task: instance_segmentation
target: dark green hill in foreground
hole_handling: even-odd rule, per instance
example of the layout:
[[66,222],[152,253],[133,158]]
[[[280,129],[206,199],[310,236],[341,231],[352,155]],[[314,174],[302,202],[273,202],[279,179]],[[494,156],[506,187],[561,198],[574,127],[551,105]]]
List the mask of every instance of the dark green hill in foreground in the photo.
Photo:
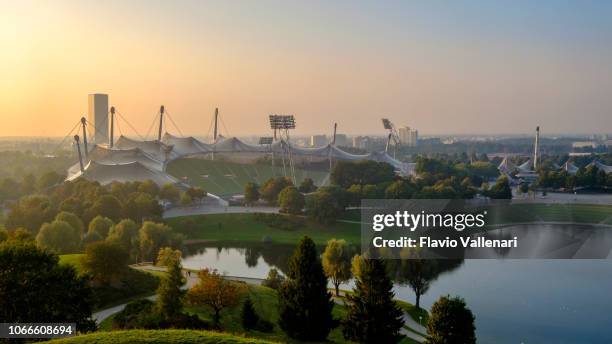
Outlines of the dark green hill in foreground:
[[198,344],[217,344],[221,343],[225,344],[244,343],[275,343],[273,342],[243,337],[220,332],[187,330],[129,330],[125,331],[99,332],[68,338],[52,340],[46,343],[61,344],[88,344],[92,343],[103,344],[127,343],[134,344],[160,344],[165,343]]

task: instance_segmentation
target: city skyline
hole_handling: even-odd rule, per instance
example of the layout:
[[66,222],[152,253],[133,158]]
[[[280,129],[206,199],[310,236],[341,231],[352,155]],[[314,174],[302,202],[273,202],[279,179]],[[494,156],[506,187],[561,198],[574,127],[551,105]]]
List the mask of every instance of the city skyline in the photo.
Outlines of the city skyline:
[[177,4],[138,1],[105,3],[64,1],[58,2],[6,3],[0,6],[6,17],[0,24],[0,38],[6,48],[1,53],[0,105],[3,121],[0,136],[63,136],[87,111],[87,94],[108,93],[110,103],[144,134],[163,103],[185,135],[205,135],[217,106],[230,136],[267,133],[267,115],[275,113],[295,114],[298,125],[295,135],[331,134],[334,122],[339,123],[339,132],[351,135],[385,133],[379,118],[388,117],[397,125],[416,128],[420,135],[464,134],[530,134],[537,125],[542,125],[544,135],[569,133],[584,134],[612,132],[612,69],[609,64],[612,59],[612,4],[601,2],[562,3],[545,1],[512,6],[503,1],[461,4],[429,2],[343,3],[235,2],[181,2]]

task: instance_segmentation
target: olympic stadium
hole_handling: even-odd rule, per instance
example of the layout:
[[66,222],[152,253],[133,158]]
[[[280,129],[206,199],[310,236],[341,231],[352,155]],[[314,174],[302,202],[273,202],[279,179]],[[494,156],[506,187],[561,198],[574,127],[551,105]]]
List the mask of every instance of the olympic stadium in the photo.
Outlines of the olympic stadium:
[[[414,164],[402,162],[392,157],[387,150],[365,154],[351,154],[338,147],[333,139],[328,144],[318,147],[299,147],[290,141],[289,130],[295,128],[295,119],[291,116],[270,115],[274,137],[262,137],[257,144],[248,143],[236,137],[224,137],[218,133],[218,110],[214,116],[214,134],[210,142],[205,142],[194,137],[174,135],[164,131],[164,118],[172,119],[162,105],[154,121],[159,122],[157,139],[149,140],[121,135],[115,140],[114,133],[119,115],[112,106],[109,112],[96,116],[81,119],[82,133],[73,137],[79,161],[68,169],[67,181],[83,178],[105,184],[114,182],[126,182],[151,180],[160,185],[171,183],[183,186],[200,186],[212,195],[229,196],[242,193],[247,182],[262,183],[272,176],[287,176],[297,184],[307,177],[311,178],[317,186],[327,185],[331,168],[336,161],[349,161],[368,160],[389,163],[399,175],[414,174]],[[102,130],[109,121],[110,133]],[[96,139],[94,145],[86,141],[88,137]],[[288,126],[282,119],[291,121]]]

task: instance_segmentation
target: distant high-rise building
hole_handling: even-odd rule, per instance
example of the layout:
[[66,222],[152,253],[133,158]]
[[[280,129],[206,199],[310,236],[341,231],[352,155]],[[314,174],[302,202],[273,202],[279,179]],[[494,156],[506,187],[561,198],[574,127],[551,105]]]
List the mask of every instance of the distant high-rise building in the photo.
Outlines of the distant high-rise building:
[[353,137],[353,147],[356,148],[362,149],[366,149],[369,147],[370,143],[370,138],[367,136],[357,136]]
[[319,147],[327,145],[328,143],[326,135],[312,135],[310,141],[310,145],[314,147]]
[[336,134],[336,143],[335,141],[336,146],[346,146],[348,145],[347,141],[348,142],[347,136],[344,134]]
[[108,115],[109,109],[108,94],[90,94],[88,97],[88,117],[90,140],[97,144],[109,144],[109,122]]
[[417,130],[413,130],[409,127],[401,127],[398,129],[398,133],[400,140],[401,144],[410,147],[415,147],[417,146],[418,136],[418,132]]

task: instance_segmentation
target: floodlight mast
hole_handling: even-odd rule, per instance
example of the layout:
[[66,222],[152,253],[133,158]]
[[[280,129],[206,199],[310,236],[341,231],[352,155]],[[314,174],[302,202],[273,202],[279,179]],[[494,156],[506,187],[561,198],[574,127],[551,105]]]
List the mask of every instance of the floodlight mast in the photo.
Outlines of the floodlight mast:
[[[282,156],[283,160],[283,167],[285,176],[287,175],[284,160],[285,153],[288,156],[289,164],[292,179],[295,185],[296,184],[295,169],[292,157],[292,151],[290,145],[289,129],[295,129],[296,125],[294,115],[270,115],[269,118],[270,126],[274,131],[276,135],[277,129],[280,134],[281,138],[281,143],[284,152]],[[284,138],[282,137],[284,132]]]
[[400,146],[401,142],[398,134],[393,123],[387,118],[382,118],[382,121],[384,129],[388,130],[389,132],[385,150],[388,154],[388,150],[390,146],[392,140],[394,145],[393,157],[395,158],[398,146]]
[[260,137],[259,142],[260,145],[267,145],[271,155],[272,170],[274,175],[276,175],[275,171],[274,152],[272,148],[272,144],[274,140],[274,138],[272,137]]

